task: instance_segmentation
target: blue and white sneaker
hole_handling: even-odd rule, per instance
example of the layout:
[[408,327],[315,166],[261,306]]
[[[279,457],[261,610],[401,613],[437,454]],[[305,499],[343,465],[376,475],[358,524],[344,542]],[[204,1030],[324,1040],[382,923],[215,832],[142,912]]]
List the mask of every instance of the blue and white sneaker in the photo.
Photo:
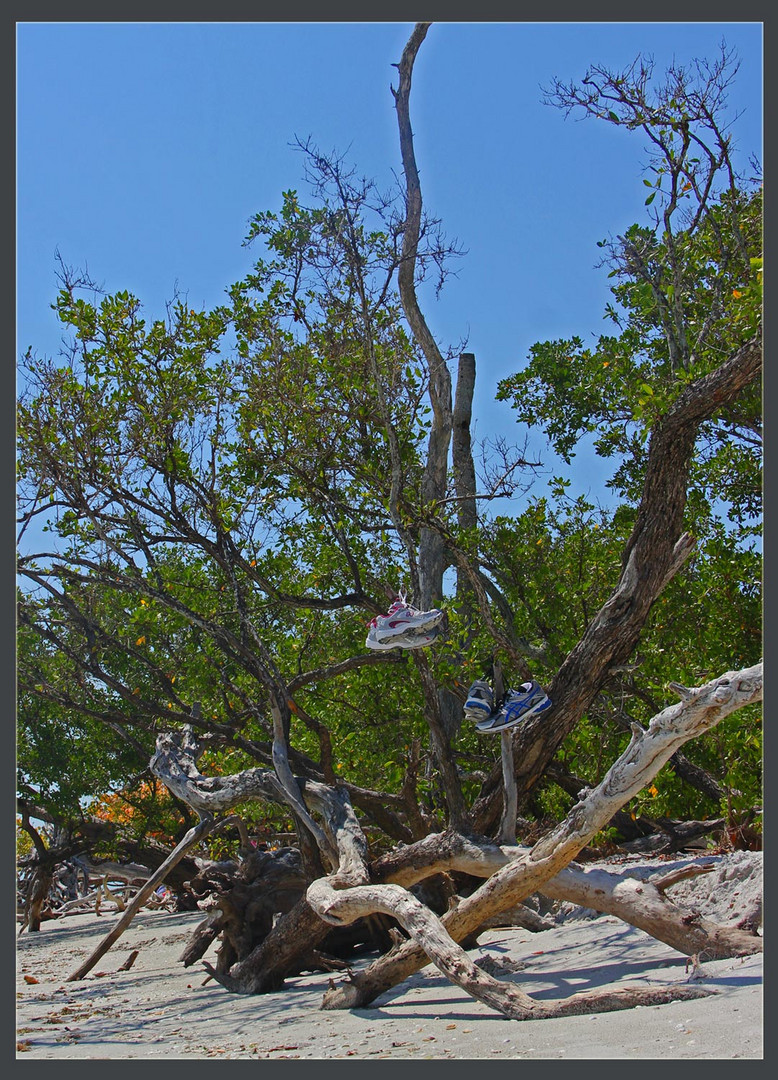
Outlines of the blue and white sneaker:
[[489,717],[493,709],[493,689],[485,680],[477,680],[469,687],[467,700],[464,705],[464,714],[465,718],[475,723],[483,721]]
[[501,707],[486,719],[476,725],[476,730],[483,733],[489,733],[502,731],[518,724],[521,720],[544,711],[550,707],[552,703],[538,683],[533,680],[523,683],[519,689],[508,691]]

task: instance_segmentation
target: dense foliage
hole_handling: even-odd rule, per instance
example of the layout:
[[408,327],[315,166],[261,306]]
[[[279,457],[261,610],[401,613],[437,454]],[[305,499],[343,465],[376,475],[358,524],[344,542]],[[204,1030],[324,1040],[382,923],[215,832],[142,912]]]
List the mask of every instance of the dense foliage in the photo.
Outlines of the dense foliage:
[[[574,101],[557,87],[558,102],[649,133],[658,151],[646,201],[657,217],[602,245],[613,277],[612,332],[586,348],[581,338],[535,344],[525,369],[502,379],[497,396],[512,402],[518,421],[537,423],[568,464],[580,439],[593,435],[598,452],[613,461],[613,504],[605,509],[567,495],[568,481],[559,476],[545,495],[517,498],[515,515],[492,515],[484,501],[475,528],[457,514],[457,498],[432,504],[422,496],[431,415],[428,363],[410,332],[396,288],[404,221],[395,200],[379,199],[372,185],[307,145],[311,205],[287,190],[278,211],[255,216],[247,239],[264,247],[251,275],[227,289],[224,305],[198,313],[176,298],[163,318],[148,318],[131,293],[107,295],[63,265],[56,310],[70,346],[55,360],[25,355],[18,423],[20,486],[20,795],[60,815],[80,814],[86,796],[103,797],[98,810],[132,822],[149,797],[147,766],[157,732],[190,723],[207,749],[200,767],[215,774],[272,763],[273,704],[285,706],[290,763],[298,774],[345,784],[376,847],[447,825],[439,746],[430,743],[430,715],[445,692],[457,707],[443,724],[468,805],[476,800],[487,772],[499,758],[499,744],[460,724],[467,684],[499,660],[514,678],[517,650],[544,686],[577,643],[617,580],[643,486],[649,438],[680,394],[756,335],[761,313],[761,189],[734,176],[720,146],[682,135],[707,122],[688,83],[635,118],[651,83],[633,68],[632,76],[597,75],[599,95]],[[696,553],[655,603],[630,666],[613,672],[558,752],[567,773],[594,784],[629,739],[629,719],[645,722],[668,702],[669,681],[688,686],[761,656],[760,533],[761,398],[755,384],[702,424],[688,484],[685,525],[698,539]],[[706,817],[760,805],[760,715],[738,714],[688,752],[722,789],[721,805],[668,770],[632,809],[652,817]],[[424,656],[366,651],[366,622],[412,580],[421,529],[433,528],[446,540],[448,636]],[[563,814],[572,800],[553,781],[543,780],[523,810],[539,817]],[[418,252],[417,275],[444,266],[450,250],[429,222]],[[292,827],[283,807],[242,808],[259,836]],[[501,493],[521,489],[517,460],[493,464]],[[490,622],[472,617],[477,582],[489,583]],[[169,817],[147,825],[172,839],[177,831]],[[614,85],[622,104],[598,112]],[[27,539],[41,527],[49,545]]]

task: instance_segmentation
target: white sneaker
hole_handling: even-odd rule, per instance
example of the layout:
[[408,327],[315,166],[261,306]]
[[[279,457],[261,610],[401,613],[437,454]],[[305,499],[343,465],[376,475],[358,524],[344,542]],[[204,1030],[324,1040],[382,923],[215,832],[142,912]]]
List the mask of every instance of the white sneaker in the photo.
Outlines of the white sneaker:
[[369,625],[375,641],[383,641],[413,630],[428,630],[438,624],[443,617],[443,611],[436,609],[423,612],[406,603],[404,597],[400,596],[392,605],[386,615],[376,616]]

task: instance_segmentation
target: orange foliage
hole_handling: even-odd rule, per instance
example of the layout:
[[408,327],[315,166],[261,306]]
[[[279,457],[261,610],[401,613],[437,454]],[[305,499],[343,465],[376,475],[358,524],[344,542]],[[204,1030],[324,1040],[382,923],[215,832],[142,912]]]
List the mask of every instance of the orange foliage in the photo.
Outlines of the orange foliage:
[[119,826],[126,826],[136,830],[148,821],[151,826],[144,829],[146,835],[164,844],[172,844],[176,842],[173,834],[184,824],[184,819],[165,790],[160,789],[145,780],[131,792],[106,793],[96,798],[89,806],[89,812],[99,819],[112,822]]

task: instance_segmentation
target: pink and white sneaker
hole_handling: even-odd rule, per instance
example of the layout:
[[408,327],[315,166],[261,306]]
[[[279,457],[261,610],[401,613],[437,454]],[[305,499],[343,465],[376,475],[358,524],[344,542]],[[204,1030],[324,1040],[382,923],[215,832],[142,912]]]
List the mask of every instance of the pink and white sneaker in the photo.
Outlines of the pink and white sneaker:
[[443,617],[444,612],[435,608],[425,612],[420,611],[405,601],[405,597],[401,595],[392,605],[386,615],[377,616],[368,624],[370,629],[369,634],[375,642],[386,641],[396,636],[404,635],[412,631],[429,630],[437,625]]

